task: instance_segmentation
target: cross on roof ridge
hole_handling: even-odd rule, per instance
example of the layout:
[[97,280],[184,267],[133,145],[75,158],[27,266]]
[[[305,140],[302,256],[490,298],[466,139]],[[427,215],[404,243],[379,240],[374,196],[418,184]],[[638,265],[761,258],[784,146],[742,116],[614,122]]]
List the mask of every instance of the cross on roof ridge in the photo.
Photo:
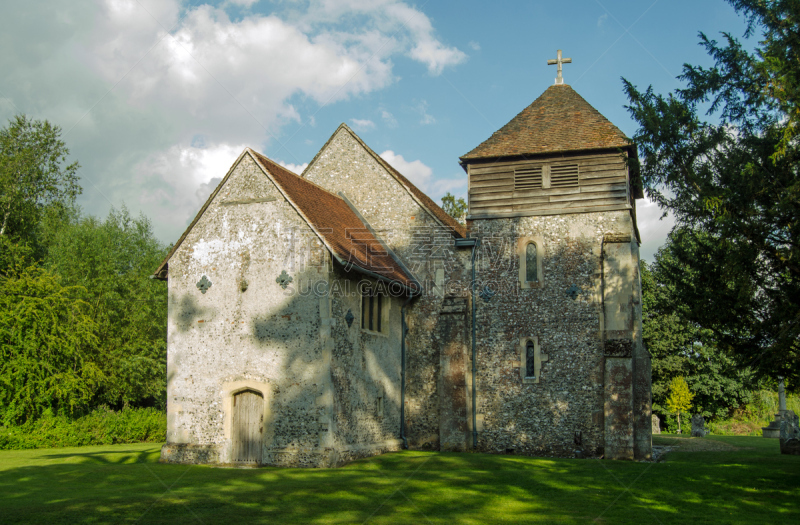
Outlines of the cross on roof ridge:
[[557,76],[555,80],[555,85],[559,85],[563,84],[562,69],[562,64],[567,63],[573,63],[571,58],[562,58],[562,50],[558,48],[557,53],[557,59],[548,59],[547,62],[548,65],[557,65]]

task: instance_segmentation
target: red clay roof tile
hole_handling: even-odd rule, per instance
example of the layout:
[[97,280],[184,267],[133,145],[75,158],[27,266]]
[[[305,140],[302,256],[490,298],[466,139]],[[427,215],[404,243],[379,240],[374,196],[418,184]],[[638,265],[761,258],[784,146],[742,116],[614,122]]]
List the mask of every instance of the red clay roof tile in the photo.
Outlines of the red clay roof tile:
[[260,154],[253,152],[254,157],[271,176],[276,183],[309,224],[323,239],[327,245],[339,259],[347,264],[379,275],[389,280],[398,282],[411,289],[416,289],[417,285],[413,278],[405,273],[401,267],[393,258],[342,198],[293,173]]
[[521,112],[488,139],[460,159],[464,161],[502,157],[532,155],[581,150],[622,148],[629,149],[632,145],[622,132],[602,115],[567,84],[551,86],[529,106]]

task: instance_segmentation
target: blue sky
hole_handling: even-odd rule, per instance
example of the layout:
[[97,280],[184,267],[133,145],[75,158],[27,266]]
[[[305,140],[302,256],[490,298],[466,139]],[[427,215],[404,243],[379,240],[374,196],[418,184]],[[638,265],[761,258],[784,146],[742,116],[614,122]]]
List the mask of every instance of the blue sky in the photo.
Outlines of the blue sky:
[[[466,179],[457,158],[481,143],[554,83],[555,67],[545,64],[559,49],[574,62],[564,66],[564,80],[630,137],[636,130],[624,107],[621,77],[663,93],[681,86],[675,78],[685,63],[709,65],[709,58],[697,43],[699,30],[714,38],[726,30],[741,38],[745,22],[723,0],[492,2],[433,0],[426,2],[331,0],[231,0],[220,2],[165,0],[103,0],[68,3],[46,0],[3,5],[0,20],[0,118],[5,120],[20,112],[61,125],[74,157],[80,161],[84,192],[79,201],[87,213],[104,216],[112,205],[148,215],[160,240],[174,242],[245,145],[298,170],[309,161],[341,122],[346,122],[375,150],[437,200],[447,191],[465,197]],[[642,255],[650,260],[671,226],[654,205],[640,201],[640,227],[643,238]]]

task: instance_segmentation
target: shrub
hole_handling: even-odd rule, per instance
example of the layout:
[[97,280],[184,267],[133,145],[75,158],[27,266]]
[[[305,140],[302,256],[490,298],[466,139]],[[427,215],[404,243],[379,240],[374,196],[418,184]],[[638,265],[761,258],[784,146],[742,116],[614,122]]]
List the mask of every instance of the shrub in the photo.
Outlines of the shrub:
[[153,408],[125,408],[119,411],[114,411],[103,406],[81,417],[75,418],[62,414],[55,415],[51,410],[46,410],[41,417],[18,426],[0,427],[0,449],[26,449],[145,442],[160,442],[165,440],[166,432],[166,416],[163,412]]
[[[722,435],[741,435],[762,436],[762,427],[766,427],[774,418],[779,406],[777,393],[767,390],[761,390],[753,393],[752,401],[746,405],[735,410],[730,418],[720,421],[715,421],[708,424],[709,429],[713,434]],[[794,394],[787,394],[787,409],[792,410],[796,413],[800,413],[800,395]]]

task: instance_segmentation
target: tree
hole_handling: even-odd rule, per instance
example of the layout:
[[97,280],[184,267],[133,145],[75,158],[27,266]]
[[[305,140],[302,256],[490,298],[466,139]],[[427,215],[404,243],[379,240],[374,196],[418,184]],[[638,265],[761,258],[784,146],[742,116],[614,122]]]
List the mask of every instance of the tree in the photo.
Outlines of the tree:
[[39,416],[46,409],[68,413],[88,406],[94,397],[96,388],[105,379],[98,363],[98,341],[95,322],[88,314],[89,307],[85,288],[77,286],[63,286],[58,276],[36,265],[30,258],[30,249],[12,244],[0,237],[0,256],[3,260],[3,270],[0,276],[0,422],[5,425],[20,423]]
[[[643,93],[623,78],[624,87],[630,102],[628,109],[640,127],[633,138],[640,151],[640,171],[649,197],[674,213],[678,226],[673,236],[680,238],[664,271],[673,273],[674,295],[688,321],[713,332],[720,350],[727,352],[743,365],[752,366],[760,376],[785,375],[800,384],[800,212],[800,144],[797,138],[800,47],[800,0],[728,0],[749,22],[746,37],[760,29],[764,36],[755,54],[748,53],[736,38],[725,32],[723,45],[700,34],[701,42],[716,63],[710,68],[686,65],[680,78],[687,86],[666,96],[655,94],[650,86]],[[700,117],[701,107],[708,106],[707,117],[717,119],[712,123]]]
[[797,66],[800,55],[800,33],[797,28],[800,17],[800,3],[796,0],[774,0],[767,2],[760,0],[729,0],[734,7],[748,18],[748,35],[759,25],[763,27],[765,33],[760,52],[761,60],[754,62],[753,66],[758,79],[767,80],[765,84],[752,86],[752,94],[766,97],[779,108],[780,113],[785,116],[781,138],[774,156],[783,156],[800,134],[800,70]]
[[31,120],[22,114],[11,119],[8,126],[0,131],[0,237],[8,237],[29,242],[33,240],[35,229],[44,211],[49,208],[60,209],[73,207],[76,196],[81,192],[77,177],[78,163],[66,164],[69,151],[60,137],[60,128],[45,121]]
[[653,264],[639,263],[642,288],[643,339],[652,359],[652,389],[653,411],[665,415],[671,413],[666,404],[671,382],[674,378],[682,376],[687,378],[695,398],[696,412],[710,419],[727,417],[733,410],[749,402],[754,385],[752,369],[738,365],[733,359],[720,349],[713,332],[702,328],[688,319],[675,298],[676,283],[669,280],[663,268],[670,260],[675,241],[671,235],[665,245],[660,249]]
[[688,385],[683,377],[675,377],[670,384],[670,393],[666,403],[671,413],[677,414],[678,428],[678,433],[681,433],[680,422],[680,418],[681,412],[685,412],[691,409],[692,405],[691,403],[694,396],[690,391]]
[[442,209],[457,221],[462,224],[466,223],[467,203],[463,198],[457,198],[448,192],[442,198]]
[[659,281],[657,275],[645,261],[641,261],[640,269],[642,296],[643,340],[651,356],[652,374],[652,390],[653,412],[667,414],[666,400],[668,396],[670,382],[676,377],[685,375],[688,370],[689,349],[695,336],[695,331],[690,323],[680,317],[670,308],[663,308],[670,300],[669,289]]
[[99,365],[103,371],[104,379],[97,387],[96,402],[118,407],[126,405],[143,406],[163,406],[165,401],[167,292],[166,283],[148,278],[164,257],[166,249],[154,236],[149,220],[143,216],[134,220],[124,206],[120,211],[112,210],[104,222],[92,217],[84,217],[72,224],[63,226],[56,232],[44,263],[49,270],[59,274],[65,283],[86,288],[89,305],[88,314],[97,322],[96,332],[100,342]]

